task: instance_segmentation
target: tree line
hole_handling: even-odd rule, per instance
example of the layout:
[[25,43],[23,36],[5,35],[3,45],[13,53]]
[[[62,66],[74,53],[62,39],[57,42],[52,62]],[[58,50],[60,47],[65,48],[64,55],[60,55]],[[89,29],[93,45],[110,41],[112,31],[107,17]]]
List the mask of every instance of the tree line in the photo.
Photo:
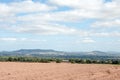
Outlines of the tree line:
[[97,59],[96,60],[94,59],[95,60],[89,59],[69,59],[70,64],[71,63],[75,63],[88,64],[120,64],[120,59],[107,59],[105,60],[106,59],[103,60],[99,59],[101,60]]
[[0,57],[0,61],[3,62],[36,62],[47,63],[54,62],[58,63],[62,62],[62,59],[50,58],[45,58],[31,57],[7,57],[9,56],[5,57],[1,56],[3,57]]
[[109,59],[105,60],[95,59],[94,60],[90,59],[77,59],[73,58],[72,60],[72,58],[68,59],[58,58],[46,58],[32,57],[15,57],[17,56],[13,57],[7,57],[3,56],[5,57],[1,56],[0,59],[1,62],[34,62],[47,63],[54,62],[59,63],[63,62],[72,63],[88,64],[120,64],[120,59]]

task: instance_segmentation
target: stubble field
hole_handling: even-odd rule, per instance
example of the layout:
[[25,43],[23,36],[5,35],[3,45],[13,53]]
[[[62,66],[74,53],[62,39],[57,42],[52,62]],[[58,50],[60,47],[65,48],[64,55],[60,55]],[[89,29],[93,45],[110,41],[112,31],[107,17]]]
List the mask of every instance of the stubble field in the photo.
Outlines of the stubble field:
[[62,63],[28,63],[12,62],[0,62],[0,80],[120,80],[120,65],[113,65],[97,64],[78,64]]

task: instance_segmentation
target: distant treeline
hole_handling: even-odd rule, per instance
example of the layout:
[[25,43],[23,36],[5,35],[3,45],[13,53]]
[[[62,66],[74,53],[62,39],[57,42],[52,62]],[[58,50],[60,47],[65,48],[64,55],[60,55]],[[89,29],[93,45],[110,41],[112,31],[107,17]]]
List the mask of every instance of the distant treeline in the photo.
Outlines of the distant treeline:
[[111,59],[101,60],[95,59],[97,60],[93,59],[95,60],[89,59],[69,59],[69,62],[72,63],[76,63],[89,64],[120,64],[120,60],[118,59]]
[[47,63],[54,62],[58,63],[62,62],[62,59],[50,58],[45,58],[31,57],[10,57],[6,56],[8,57],[4,56],[5,57],[1,56],[0,59],[1,62],[36,62]]
[[8,57],[3,56],[5,57],[1,56],[0,59],[1,62],[34,62],[47,63],[54,62],[59,63],[63,62],[72,63],[88,64],[120,64],[120,59],[109,59],[103,60],[99,59],[101,60],[98,59],[94,60],[96,59],[91,60],[93,59],[85,59],[81,58],[83,59],[77,59],[75,58],[71,59],[73,58],[69,59],[57,58],[46,58],[32,57],[15,57],[17,56],[13,57],[10,57],[6,56]]

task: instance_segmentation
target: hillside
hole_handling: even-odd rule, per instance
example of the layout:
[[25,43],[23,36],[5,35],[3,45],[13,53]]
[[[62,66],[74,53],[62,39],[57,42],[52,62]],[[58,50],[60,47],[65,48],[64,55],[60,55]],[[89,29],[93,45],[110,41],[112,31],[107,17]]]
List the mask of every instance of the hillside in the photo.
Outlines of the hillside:
[[93,59],[96,58],[94,59],[99,58],[103,58],[101,59],[105,58],[103,59],[108,58],[119,58],[120,54],[119,52],[106,52],[98,51],[84,52],[72,52],[58,51],[50,49],[19,49],[21,50],[9,51],[2,51],[0,52],[0,56],[26,56],[30,57],[28,56],[37,57],[44,57],[42,58],[46,57],[50,57],[63,58],[91,58]]

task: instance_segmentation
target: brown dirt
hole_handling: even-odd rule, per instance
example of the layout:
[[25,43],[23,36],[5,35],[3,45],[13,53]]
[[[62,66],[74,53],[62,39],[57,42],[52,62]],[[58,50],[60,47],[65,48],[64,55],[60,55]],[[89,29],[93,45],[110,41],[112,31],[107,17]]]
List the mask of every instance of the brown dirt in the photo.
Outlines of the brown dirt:
[[17,62],[19,63],[15,62],[0,62],[0,80],[120,80],[120,65],[112,65],[96,64],[78,64],[62,63],[23,63]]

